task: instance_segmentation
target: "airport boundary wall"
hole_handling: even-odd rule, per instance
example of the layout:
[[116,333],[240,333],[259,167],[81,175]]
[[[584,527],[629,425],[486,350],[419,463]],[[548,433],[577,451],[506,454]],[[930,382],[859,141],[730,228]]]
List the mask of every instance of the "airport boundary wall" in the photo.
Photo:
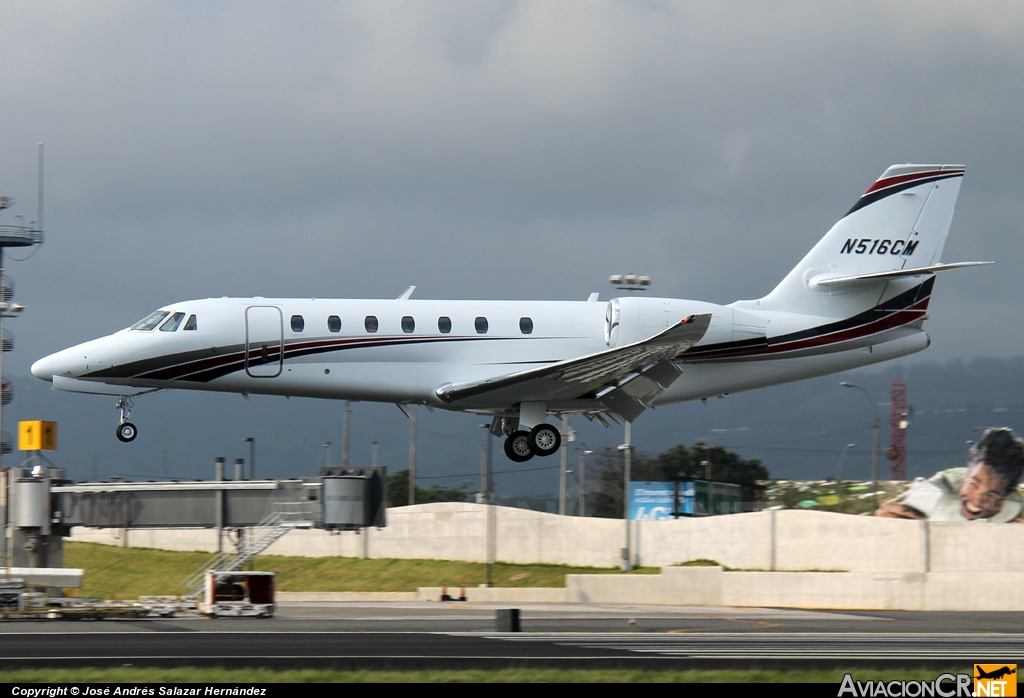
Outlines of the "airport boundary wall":
[[[732,570],[877,573],[895,575],[934,574],[972,576],[982,573],[1024,575],[1024,525],[906,521],[808,511],[782,510],[663,521],[635,521],[630,523],[634,565],[665,567],[696,559],[712,560]],[[274,544],[265,554],[313,557],[327,556],[486,561],[486,506],[472,503],[440,503],[389,508],[387,528],[333,534],[318,529],[292,531]],[[501,562],[561,564],[600,567],[618,567],[625,540],[625,523],[621,520],[563,516],[507,507],[496,507],[496,559]],[[216,531],[208,529],[92,529],[78,527],[72,530],[71,540],[158,549],[216,551]]]

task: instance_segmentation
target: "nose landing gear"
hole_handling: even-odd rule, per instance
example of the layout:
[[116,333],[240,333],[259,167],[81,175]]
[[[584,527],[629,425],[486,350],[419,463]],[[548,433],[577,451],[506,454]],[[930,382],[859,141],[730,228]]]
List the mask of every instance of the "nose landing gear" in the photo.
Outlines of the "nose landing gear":
[[133,441],[136,437],[138,432],[134,424],[127,421],[130,414],[132,403],[129,397],[122,396],[117,402],[115,407],[120,410],[120,422],[116,431],[116,435],[119,441],[126,443]]
[[116,434],[119,440],[126,443],[134,440],[137,435],[137,428],[131,422],[124,422],[118,426]]

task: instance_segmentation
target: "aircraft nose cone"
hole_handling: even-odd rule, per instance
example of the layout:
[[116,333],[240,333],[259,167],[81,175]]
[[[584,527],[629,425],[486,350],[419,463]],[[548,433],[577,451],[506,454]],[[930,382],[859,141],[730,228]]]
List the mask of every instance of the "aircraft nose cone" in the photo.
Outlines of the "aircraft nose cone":
[[40,379],[52,382],[54,371],[55,362],[52,355],[51,355],[35,361],[31,367],[31,371],[34,376]]

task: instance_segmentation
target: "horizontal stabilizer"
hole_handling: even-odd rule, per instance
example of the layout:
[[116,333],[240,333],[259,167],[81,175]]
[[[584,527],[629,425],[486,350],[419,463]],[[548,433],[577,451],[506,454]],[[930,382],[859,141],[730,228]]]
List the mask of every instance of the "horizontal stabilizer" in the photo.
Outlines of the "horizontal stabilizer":
[[986,265],[995,263],[990,261],[974,261],[945,264],[940,263],[931,266],[880,272],[848,276],[835,276],[823,275],[812,278],[809,283],[820,286],[837,285],[878,280],[889,278],[915,276],[936,273],[948,270]]

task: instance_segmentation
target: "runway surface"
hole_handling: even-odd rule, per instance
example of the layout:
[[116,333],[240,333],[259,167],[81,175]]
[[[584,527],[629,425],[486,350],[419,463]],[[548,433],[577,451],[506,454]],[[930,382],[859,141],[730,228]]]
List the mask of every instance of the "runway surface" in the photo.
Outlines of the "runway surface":
[[520,604],[523,633],[495,632],[495,610],[510,606],[449,603],[300,603],[280,606],[272,619],[227,619],[173,618],[97,621],[15,621],[0,623],[0,652],[6,666],[222,665],[285,668],[312,667],[363,668],[495,668],[517,666],[572,668],[645,668],[668,669],[732,667],[773,668],[884,666],[930,666],[968,671],[973,663],[1024,663],[1024,613],[833,612],[780,609],[747,609],[624,605]]

